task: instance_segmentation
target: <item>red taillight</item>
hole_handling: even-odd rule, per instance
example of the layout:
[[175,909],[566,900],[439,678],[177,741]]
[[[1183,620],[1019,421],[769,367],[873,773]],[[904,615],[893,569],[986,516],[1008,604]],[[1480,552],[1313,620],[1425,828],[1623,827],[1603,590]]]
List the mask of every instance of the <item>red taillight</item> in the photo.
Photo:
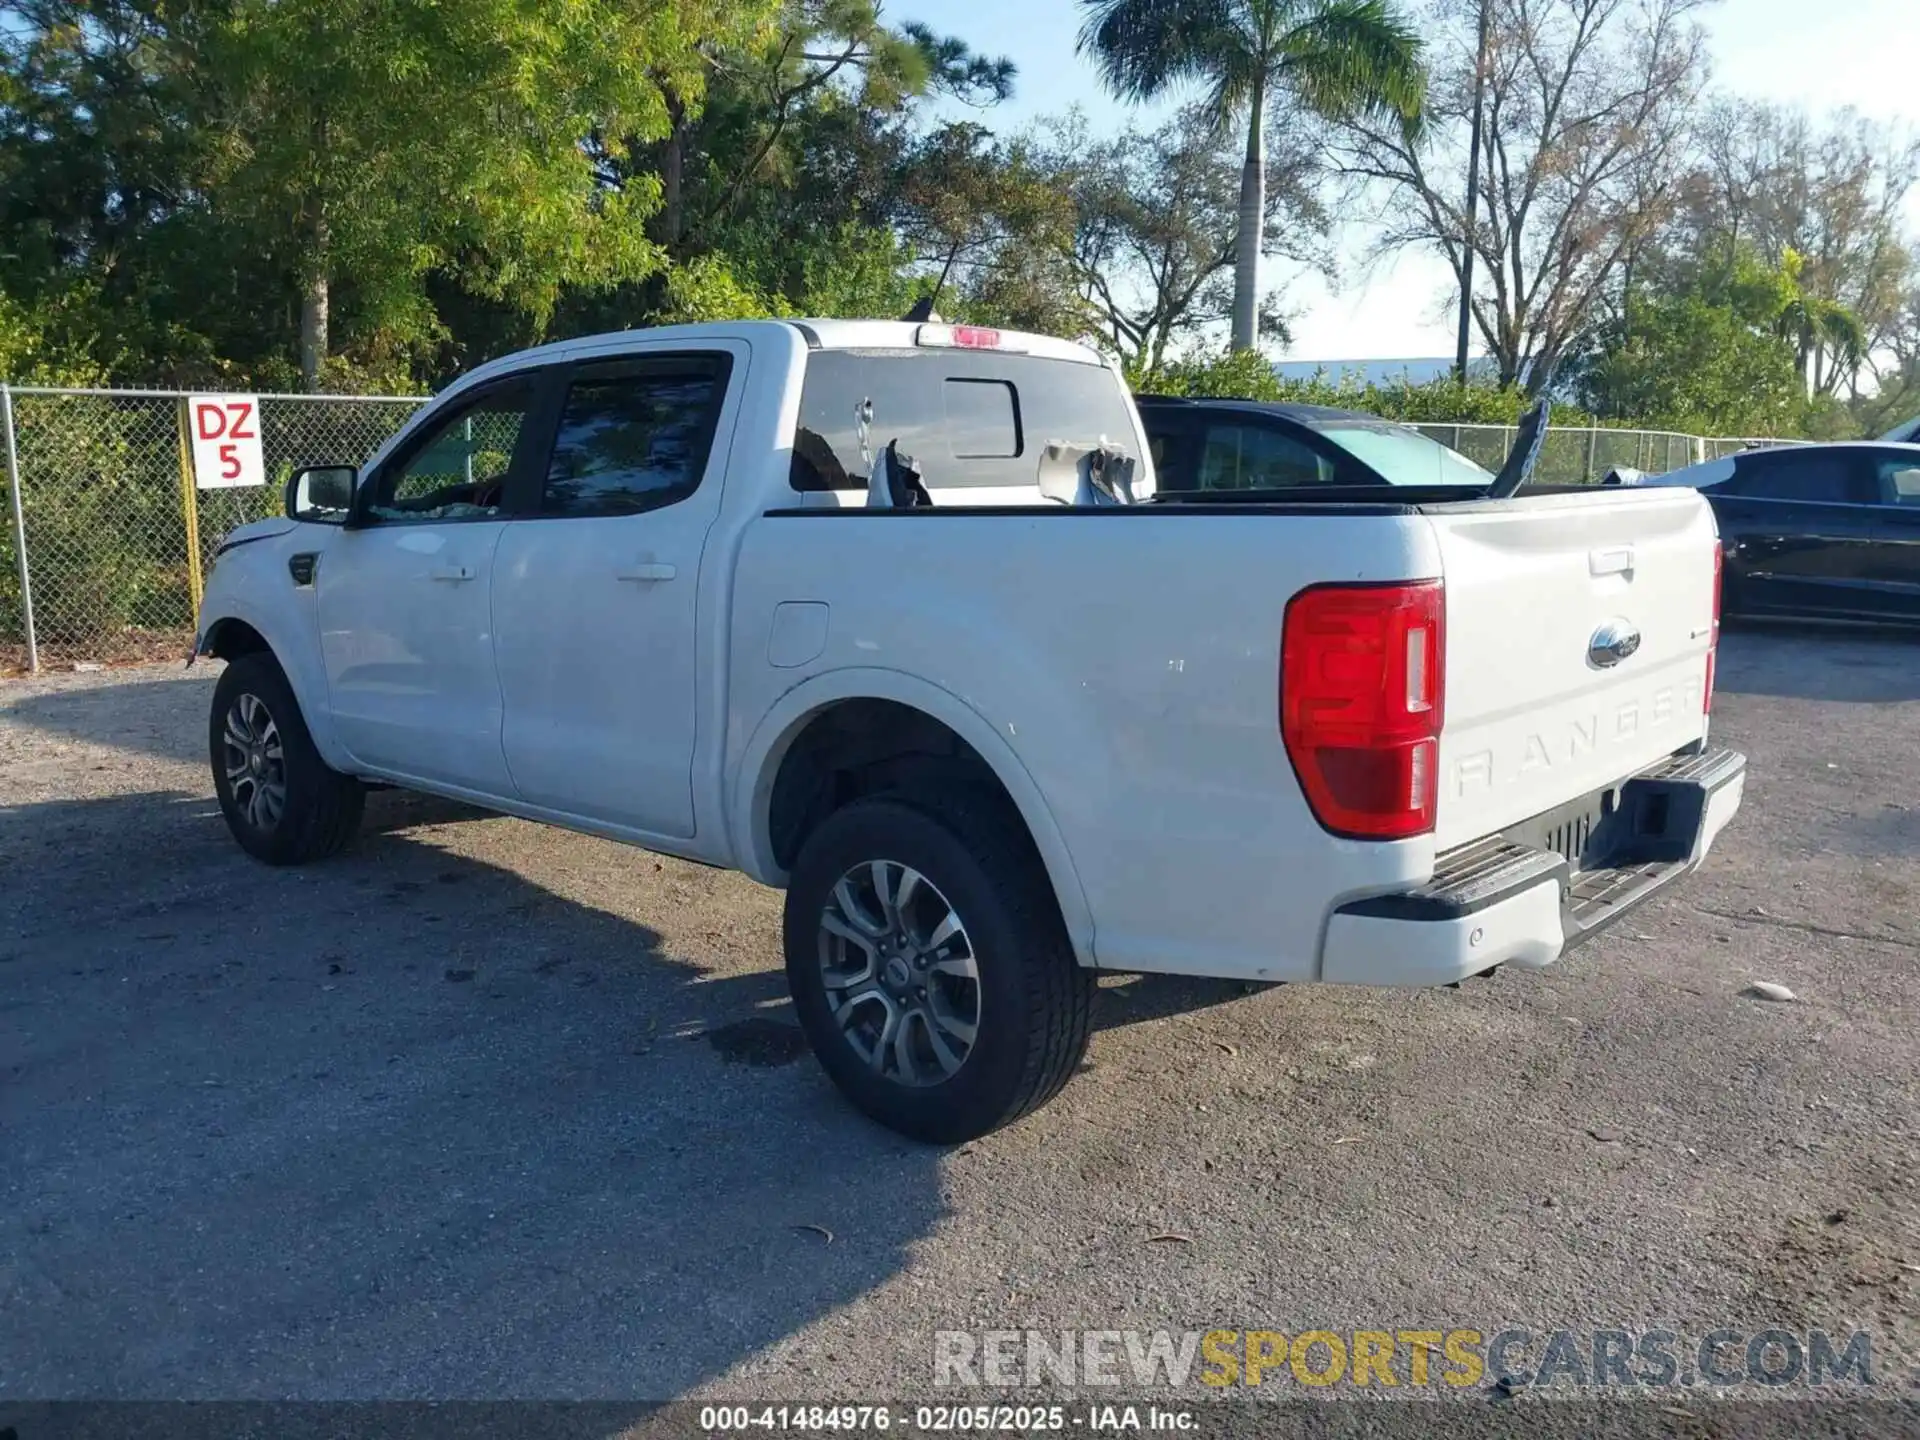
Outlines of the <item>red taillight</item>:
[[923,347],[985,349],[1020,352],[1027,348],[1024,343],[996,329],[988,327],[939,323],[920,324],[915,333],[916,344]]
[[1287,606],[1282,641],[1280,700],[1281,734],[1309,805],[1324,829],[1350,838],[1391,839],[1427,833],[1434,828],[1437,790],[1437,741],[1443,723],[1444,593],[1440,580],[1395,584],[1336,584],[1313,587],[1296,594]]
[[1706,663],[1703,699],[1703,714],[1711,713],[1716,674],[1717,645],[1721,626],[1724,555],[1724,545],[1716,539],[1713,554],[1712,619]]

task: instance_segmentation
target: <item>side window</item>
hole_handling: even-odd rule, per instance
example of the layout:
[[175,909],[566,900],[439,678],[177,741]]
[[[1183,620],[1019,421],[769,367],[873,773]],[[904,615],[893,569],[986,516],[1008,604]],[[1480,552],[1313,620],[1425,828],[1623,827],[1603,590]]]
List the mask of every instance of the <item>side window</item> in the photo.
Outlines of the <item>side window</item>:
[[532,403],[533,382],[516,379],[488,389],[429,426],[375,473],[367,506],[368,517],[380,524],[494,518],[501,514],[506,478]]
[[1205,490],[1232,490],[1285,488],[1330,483],[1334,480],[1334,464],[1295,438],[1265,427],[1250,425],[1216,425],[1208,427],[1199,467],[1199,488]]
[[1889,459],[1878,462],[1878,477],[1881,503],[1920,508],[1920,452],[1911,458]]
[[1875,498],[1865,475],[1860,472],[1850,452],[1819,449],[1800,451],[1767,452],[1763,458],[1738,461],[1735,478],[1724,486],[1732,494],[1753,498],[1835,503],[1870,503]]
[[634,368],[578,372],[568,384],[544,481],[541,513],[573,517],[630,515],[670,505],[693,494],[701,482],[725,389],[726,365],[703,359],[665,366],[650,362]]

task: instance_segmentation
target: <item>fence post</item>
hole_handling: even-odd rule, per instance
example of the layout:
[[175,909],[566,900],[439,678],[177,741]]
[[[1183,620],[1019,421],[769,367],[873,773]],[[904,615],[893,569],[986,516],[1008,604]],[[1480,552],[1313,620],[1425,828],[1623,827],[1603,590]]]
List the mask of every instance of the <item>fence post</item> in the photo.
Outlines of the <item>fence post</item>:
[[1590,426],[1587,448],[1585,471],[1585,483],[1590,485],[1596,483],[1598,425]]
[[197,626],[204,595],[204,587],[198,530],[197,497],[191,445],[191,419],[188,398],[182,394],[177,404],[177,425],[181,515],[186,535],[186,556],[192,612],[191,624]]
[[23,626],[30,674],[40,669],[32,605],[29,562],[26,543],[12,392],[10,386],[0,383],[0,428],[4,429],[5,459]]

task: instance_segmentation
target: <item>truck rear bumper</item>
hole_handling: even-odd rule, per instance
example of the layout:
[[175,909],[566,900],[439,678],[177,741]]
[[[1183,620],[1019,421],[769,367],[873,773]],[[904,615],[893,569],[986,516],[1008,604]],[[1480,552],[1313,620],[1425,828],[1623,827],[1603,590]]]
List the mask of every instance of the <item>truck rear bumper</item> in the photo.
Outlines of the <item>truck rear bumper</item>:
[[1501,833],[1441,854],[1433,880],[1419,890],[1349,903],[1332,915],[1322,950],[1320,979],[1326,983],[1407,986],[1448,984],[1502,965],[1543,968],[1697,867],[1741,804],[1747,759],[1731,749],[1672,756],[1629,780]]

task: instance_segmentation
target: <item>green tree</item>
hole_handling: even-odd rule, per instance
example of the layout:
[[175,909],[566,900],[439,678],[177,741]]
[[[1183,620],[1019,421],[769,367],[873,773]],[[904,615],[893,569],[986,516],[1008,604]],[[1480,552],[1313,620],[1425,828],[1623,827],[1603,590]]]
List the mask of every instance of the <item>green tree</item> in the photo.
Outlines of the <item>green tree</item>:
[[1920,260],[1913,243],[1909,201],[1920,181],[1920,137],[1910,127],[1875,123],[1845,109],[1818,119],[1774,103],[1725,99],[1708,112],[1699,128],[1699,158],[1671,244],[1680,253],[1698,257],[1723,253],[1731,243],[1749,244],[1765,262],[1794,268],[1803,300],[1788,325],[1811,394],[1821,399],[1846,394],[1856,402],[1884,385],[1883,369],[1898,369],[1913,315],[1912,299],[1920,288]]
[[772,23],[735,44],[701,46],[707,68],[705,105],[689,111],[670,90],[671,132],[658,143],[630,146],[623,159],[602,161],[608,184],[658,173],[665,198],[651,229],[671,263],[667,271],[591,295],[574,290],[555,326],[590,330],[701,313],[689,300],[734,288],[732,302],[760,305],[760,313],[902,314],[925,289],[914,249],[900,233],[906,186],[922,141],[922,108],[935,97],[953,97],[984,108],[1011,93],[1013,63],[977,54],[959,39],[886,17],[876,0],[784,0]]
[[370,372],[386,385],[439,369],[437,350],[470,350],[448,325],[474,326],[492,349],[538,337],[563,299],[659,271],[664,259],[644,224],[660,201],[659,175],[640,169],[612,172],[633,145],[667,133],[669,91],[696,107],[708,74],[708,49],[744,46],[771,21],[778,0],[440,0],[430,5],[389,5],[380,0],[209,0],[179,7],[146,0],[26,0],[0,26],[0,285],[25,304],[92,296],[95,359],[137,380],[291,382],[295,357],[306,383],[352,384]]
[[[941,126],[911,153],[901,190],[899,229],[935,274],[929,297],[937,306],[956,279],[977,293],[1009,279],[1017,270],[1033,284],[1037,253],[1063,254],[1073,222],[1073,205],[1036,162],[1031,144],[1024,139],[996,140],[984,127],[970,122]],[[1038,323],[1030,296],[1027,316],[1006,315],[1009,322]],[[1071,284],[1061,276],[1055,294],[1071,295]],[[1045,309],[1074,309],[1049,301]],[[1058,318],[1047,328],[1060,328]]]
[[[1184,342],[1230,314],[1240,172],[1238,146],[1201,111],[1190,107],[1153,130],[1130,129],[1110,139],[1093,139],[1078,110],[1043,130],[1041,165],[1074,206],[1070,268],[1104,342],[1129,369],[1153,368],[1179,340]],[[1332,263],[1325,246],[1330,222],[1317,191],[1317,171],[1309,142],[1287,136],[1268,158],[1263,250],[1322,268]],[[1263,335],[1278,327],[1272,314],[1262,313]]]
[[1591,353],[1580,356],[1570,370],[1581,401],[1605,418],[1699,433],[1770,436],[1803,434],[1809,420],[1808,397],[1801,376],[1797,350],[1799,332],[1813,312],[1834,329],[1847,329],[1852,317],[1827,315],[1819,303],[1810,304],[1799,285],[1799,268],[1790,252],[1785,266],[1770,266],[1743,243],[1725,261],[1684,265],[1670,276],[1657,276],[1638,285],[1619,314],[1598,330]]
[[1266,160],[1265,136],[1270,104],[1286,96],[1328,120],[1364,116],[1392,121],[1410,134],[1418,128],[1426,85],[1418,33],[1387,0],[1080,0],[1085,14],[1079,49],[1093,56],[1109,88],[1126,99],[1148,100],[1190,83],[1207,86],[1209,109],[1222,127],[1244,116],[1246,141],[1238,209],[1232,328],[1233,348],[1250,350],[1257,342]]
[[[849,102],[874,117],[894,117],[930,93],[951,95],[989,105],[1010,95],[1016,70],[1011,60],[978,55],[957,37],[939,35],[920,23],[887,24],[879,0],[783,0],[774,24],[734,49],[709,45],[704,52],[715,71],[705,125],[697,125],[684,106],[678,85],[667,87],[673,122],[658,156],[665,194],[661,231],[668,246],[677,246],[685,235],[689,213],[705,226],[735,212],[750,184],[789,177],[796,162],[794,142],[813,112]],[[701,194],[689,205],[686,190],[696,181]],[[702,161],[705,174],[688,175]]]
[[457,268],[463,286],[545,321],[566,286],[602,286],[647,273],[662,262],[641,223],[660,201],[657,178],[603,187],[584,142],[590,134],[657,138],[669,129],[666,89],[697,96],[705,73],[697,43],[725,37],[759,18],[755,7],[732,0],[680,0],[664,5],[592,0],[537,6],[529,0],[442,0],[431,6],[393,5],[381,0],[237,0],[204,40],[205,63],[217,85],[217,123],[226,137],[211,166],[216,211],[286,258],[298,281],[300,366],[308,385],[317,384],[329,350],[333,280],[349,273],[375,322],[421,333],[434,323],[422,279],[438,269]]

